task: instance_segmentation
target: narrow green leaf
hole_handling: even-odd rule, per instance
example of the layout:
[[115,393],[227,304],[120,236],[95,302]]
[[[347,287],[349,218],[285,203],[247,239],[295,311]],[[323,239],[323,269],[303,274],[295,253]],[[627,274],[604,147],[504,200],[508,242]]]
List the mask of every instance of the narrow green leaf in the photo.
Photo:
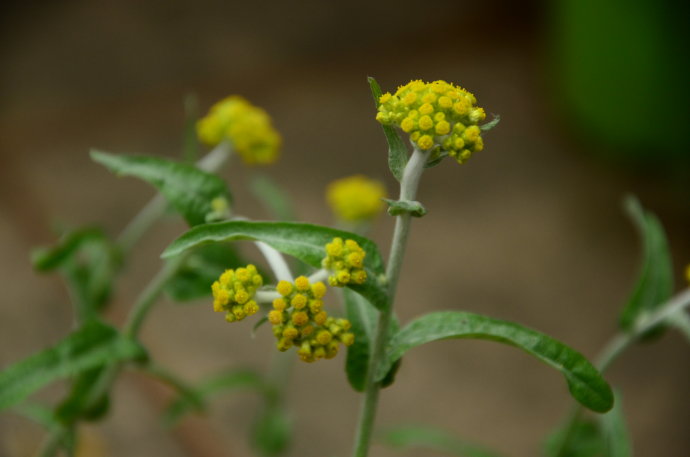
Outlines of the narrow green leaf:
[[76,375],[108,362],[113,362],[144,358],[146,354],[143,348],[132,340],[120,336],[114,328],[97,321],[90,321],[51,348],[42,351],[4,369],[0,374],[0,410],[20,402],[37,390],[54,381]]
[[632,457],[632,446],[626,425],[622,405],[620,392],[617,391],[615,404],[611,411],[599,417],[604,440],[606,445],[607,453],[606,457]]
[[49,430],[61,426],[56,420],[52,410],[45,406],[32,403],[25,403],[14,406],[13,411],[38,424]]
[[[396,179],[400,182],[408,159],[408,151],[403,140],[397,130],[391,126],[383,125],[382,126],[389,147],[388,160],[389,168]],[[367,77],[377,110],[379,105],[379,100],[382,94],[382,90],[376,80],[372,77]]]
[[[359,294],[349,289],[343,289],[346,316],[352,325],[351,330],[355,336],[355,342],[347,348],[346,372],[349,383],[354,390],[360,392],[365,391],[367,375],[369,370],[369,360],[372,343],[375,335],[379,314],[373,305]],[[395,363],[383,381],[382,386],[387,387],[393,383],[399,364]],[[393,315],[389,329],[389,339],[399,331],[398,319]]]
[[247,265],[246,261],[240,255],[235,247],[229,244],[213,244],[199,247],[190,254],[171,280],[166,283],[165,292],[176,302],[187,302],[211,295],[211,285],[225,270]]
[[376,327],[376,323],[378,319],[378,312],[369,302],[360,295],[349,289],[343,289],[345,309],[347,318],[352,324],[351,331],[355,336],[353,344],[347,348],[346,368],[346,372],[349,383],[355,391],[364,392],[368,370],[370,353],[370,349]]
[[540,360],[562,372],[567,382],[571,395],[584,406],[597,412],[606,412],[613,406],[613,395],[610,387],[591,363],[576,351],[552,338],[517,324],[467,312],[446,311],[427,314],[409,323],[394,336],[387,351],[385,363],[380,366],[377,375],[378,379],[382,378],[396,360],[411,348],[433,341],[452,338],[467,338],[491,340],[515,346],[536,357]]
[[396,216],[404,213],[408,213],[415,217],[422,217],[427,214],[427,210],[421,203],[417,201],[403,200],[394,200],[383,198],[384,201],[389,205],[388,212],[390,216]]
[[495,127],[499,124],[501,118],[500,115],[493,115],[493,119],[490,121],[480,126],[480,128],[483,132],[487,132]]
[[431,168],[436,166],[440,164],[445,158],[450,155],[445,151],[441,151],[440,148],[435,148],[431,153],[429,158],[423,168]]
[[310,224],[283,222],[265,222],[231,221],[204,225],[193,228],[169,245],[161,256],[167,258],[177,255],[191,248],[211,243],[245,240],[262,241],[279,251],[292,256],[316,268],[320,268],[322,260],[326,255],[324,246],[336,237],[355,240],[366,253],[364,265],[368,277],[364,284],[347,286],[365,297],[379,309],[388,306],[387,289],[381,280],[385,275],[382,258],[375,243],[368,239],[352,233]]
[[294,221],[297,219],[295,210],[285,190],[279,187],[276,182],[266,175],[257,173],[253,175],[250,185],[253,194],[269,211],[272,217],[280,221]]
[[620,326],[627,331],[632,330],[638,319],[643,315],[653,311],[665,302],[671,297],[673,289],[673,274],[671,256],[663,227],[654,214],[645,210],[634,197],[628,197],[625,202],[627,212],[637,228],[641,238],[643,247],[643,260],[636,284],[630,297],[620,316]]
[[66,233],[58,243],[57,245],[47,248],[37,248],[32,251],[31,256],[32,265],[36,270],[44,272],[54,270],[65,264],[71,257],[75,255],[82,246],[87,242],[91,240],[98,240],[105,237],[102,231],[98,228],[93,227],[89,227]]
[[194,389],[195,395],[191,397],[187,394],[179,397],[169,405],[163,415],[163,423],[168,427],[174,427],[184,415],[188,413],[199,409],[196,400],[200,399],[203,401],[216,394],[228,391],[244,389],[262,392],[266,389],[263,379],[259,374],[251,370],[234,370],[211,376]]
[[290,445],[292,438],[292,422],[285,409],[277,405],[269,406],[261,412],[254,424],[252,430],[252,447],[263,457],[272,457],[282,455],[286,452]]
[[430,450],[460,457],[498,457],[499,454],[479,446],[464,441],[458,438],[453,434],[437,428],[427,426],[411,425],[401,425],[387,428],[384,432],[379,434],[379,441],[388,446],[402,450],[411,449],[417,449]]
[[569,423],[564,427],[560,427],[553,433],[548,438],[545,444],[545,452],[547,457],[606,457],[606,446],[599,427],[595,421],[587,418],[579,417],[573,423]]
[[76,311],[78,322],[84,322],[95,317],[107,302],[111,291],[113,278],[121,265],[121,256],[119,250],[112,241],[108,239],[100,229],[94,228],[86,228],[69,232],[53,247],[35,249],[32,255],[34,266],[39,271],[50,271],[58,269],[64,276],[68,284]]
[[212,203],[215,199],[221,198],[226,200],[229,205],[232,201],[230,194],[223,180],[217,176],[203,171],[191,165],[180,163],[166,159],[142,156],[135,156],[115,155],[93,150],[91,154],[92,159],[119,175],[138,177],[156,187],[185,219],[192,226],[202,224],[211,218],[216,217],[218,210]]
[[110,402],[108,393],[103,394],[100,398],[91,400],[91,387],[97,382],[107,369],[105,364],[78,374],[72,384],[70,394],[57,407],[55,413],[55,417],[64,424],[72,424],[79,419],[94,421],[101,419],[109,410]]

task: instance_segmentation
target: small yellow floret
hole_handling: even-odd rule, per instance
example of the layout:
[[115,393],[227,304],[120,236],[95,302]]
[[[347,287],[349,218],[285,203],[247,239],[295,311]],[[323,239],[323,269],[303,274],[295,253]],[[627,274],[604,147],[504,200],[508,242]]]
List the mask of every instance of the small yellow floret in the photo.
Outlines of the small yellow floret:
[[434,143],[432,137],[428,135],[422,135],[417,142],[418,147],[423,150],[427,150],[431,149]]
[[293,287],[291,283],[287,281],[283,280],[282,280],[277,283],[276,289],[279,294],[283,296],[288,296],[292,291]]
[[281,311],[275,310],[271,310],[268,315],[268,319],[272,324],[277,325],[281,324],[283,321],[283,314]]
[[292,314],[292,318],[291,319],[293,324],[297,326],[302,326],[306,324],[309,320],[309,317],[306,312],[300,311]]
[[297,309],[301,309],[305,307],[307,303],[307,298],[305,295],[301,294],[295,294],[295,296],[291,299],[290,304]]
[[306,276],[300,276],[295,279],[295,285],[298,291],[307,291],[310,289],[310,285],[309,280]]
[[445,121],[441,121],[437,123],[435,127],[435,131],[437,135],[445,135],[449,133],[450,131],[450,124]]
[[406,117],[401,123],[401,128],[404,132],[408,133],[413,130],[415,126],[414,124],[414,120],[410,117]]
[[420,114],[427,115],[431,114],[434,110],[433,106],[429,103],[424,103],[424,104],[420,106],[419,111]]
[[424,115],[420,118],[419,123],[419,127],[423,130],[428,130],[432,128],[433,126],[433,122],[430,116],[428,115]]
[[319,281],[315,283],[311,286],[314,297],[319,299],[325,296],[327,288],[326,287],[324,283]]

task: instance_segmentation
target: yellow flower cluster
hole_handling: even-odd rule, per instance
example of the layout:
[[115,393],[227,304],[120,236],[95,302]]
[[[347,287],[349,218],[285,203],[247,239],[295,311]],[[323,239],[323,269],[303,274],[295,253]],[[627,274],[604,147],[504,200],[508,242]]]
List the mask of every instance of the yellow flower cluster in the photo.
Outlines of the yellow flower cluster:
[[238,96],[230,96],[213,105],[209,113],[197,122],[196,128],[199,139],[206,144],[213,146],[224,140],[229,140],[245,162],[251,165],[263,165],[272,163],[278,158],[279,148],[281,144],[281,137],[271,124],[270,118],[264,110],[252,105],[245,98]]
[[257,290],[263,283],[263,278],[259,275],[255,266],[250,264],[245,268],[230,269],[221,274],[220,278],[212,284],[212,291],[214,299],[213,306],[215,312],[226,312],[225,318],[229,322],[240,321],[246,317],[254,314],[259,311],[259,306],[253,298]]
[[327,193],[327,200],[333,211],[340,220],[355,222],[371,219],[377,215],[383,208],[383,203],[382,198],[386,197],[385,187],[381,182],[370,179],[362,175],[355,175],[334,181],[328,186]]
[[329,284],[332,286],[342,287],[350,283],[358,284],[362,284],[366,281],[367,273],[363,268],[364,258],[366,253],[359,245],[356,241],[350,239],[343,241],[342,238],[337,237],[325,246],[327,255],[322,262],[323,267],[334,272],[329,278]]
[[690,263],[686,268],[685,274],[686,278],[689,284],[690,282]]
[[337,355],[340,343],[349,346],[354,342],[354,334],[349,332],[351,325],[348,320],[329,317],[323,307],[322,299],[326,292],[326,287],[321,281],[311,284],[308,278],[300,275],[293,284],[283,280],[277,284],[276,289],[281,296],[273,301],[273,310],[269,312],[268,319],[273,325],[273,332],[277,339],[277,348],[281,351],[286,351],[293,346],[298,348],[298,354],[301,360],[309,363],[323,358],[330,359]]
[[462,88],[441,80],[427,83],[418,79],[398,88],[395,94],[385,93],[380,98],[376,120],[385,125],[395,125],[410,135],[410,139],[422,150],[427,151],[437,146],[461,164],[468,160],[472,153],[483,150],[483,142],[478,124],[486,118],[484,109],[476,106],[476,99],[474,95]]

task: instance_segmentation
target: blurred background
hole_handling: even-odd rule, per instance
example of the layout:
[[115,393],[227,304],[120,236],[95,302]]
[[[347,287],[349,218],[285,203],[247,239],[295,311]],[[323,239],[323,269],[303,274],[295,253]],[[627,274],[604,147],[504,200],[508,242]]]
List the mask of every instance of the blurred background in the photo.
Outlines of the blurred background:
[[[333,223],[324,199],[325,185],[337,178],[360,172],[381,179],[395,196],[395,183],[387,169],[385,144],[365,77],[375,76],[385,91],[414,79],[453,81],[471,90],[488,113],[501,114],[501,124],[485,136],[486,149],[461,168],[449,160],[424,175],[419,197],[430,213],[414,223],[397,305],[403,322],[430,310],[464,309],[523,323],[564,341],[593,359],[616,329],[617,316],[634,282],[641,253],[635,232],[620,207],[624,194],[633,193],[665,223],[680,285],[682,267],[690,261],[690,178],[687,32],[688,2],[668,0],[452,1],[316,2],[187,2],[169,0],[142,2],[82,1],[5,3],[0,18],[0,253],[0,367],[19,360],[63,337],[71,328],[69,297],[58,276],[38,276],[29,265],[30,248],[55,242],[57,228],[99,224],[114,236],[153,194],[152,188],[133,179],[117,179],[88,158],[89,149],[179,157],[183,147],[184,97],[195,93],[203,112],[224,95],[241,94],[268,111],[285,139],[281,162],[265,171],[296,201],[301,220],[323,224]],[[488,342],[445,341],[413,350],[406,358],[395,385],[383,392],[378,424],[420,423],[438,426],[513,457],[539,455],[544,437],[568,413],[571,403],[561,376],[517,350]],[[206,417],[192,419],[171,435],[161,427],[157,417],[171,393],[161,385],[131,373],[119,380],[110,418],[84,431],[92,456],[249,456],[246,436],[259,401],[247,393],[221,396]],[[607,379],[621,391],[637,456],[682,456],[690,446],[690,351],[681,334],[670,332],[654,344],[633,346],[608,372]],[[274,343],[267,327],[251,340],[250,325],[227,326],[205,300],[185,307],[161,302],[145,326],[143,338],[158,359],[191,381],[227,367],[249,366],[264,370]],[[347,386],[341,355],[334,361],[294,367],[287,403],[294,413],[295,441],[289,456],[348,456],[360,397]],[[185,228],[179,220],[168,217],[144,237],[118,285],[108,319],[120,324],[131,302],[159,266],[158,253]],[[17,415],[0,415],[0,456],[30,456],[43,431]],[[224,172],[237,199],[237,212],[259,219],[267,215],[246,189],[252,170],[235,160]],[[392,225],[389,216],[380,216],[372,235],[386,254]],[[441,455],[428,452],[398,453],[376,444],[371,455]],[[46,400],[60,398],[60,386],[43,393]]]

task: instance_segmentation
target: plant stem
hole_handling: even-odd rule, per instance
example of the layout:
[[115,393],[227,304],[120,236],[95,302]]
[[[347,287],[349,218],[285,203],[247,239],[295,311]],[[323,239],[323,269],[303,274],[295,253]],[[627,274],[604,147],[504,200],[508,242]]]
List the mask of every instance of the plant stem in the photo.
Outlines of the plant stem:
[[123,330],[125,336],[134,338],[138,333],[145,317],[162,292],[168,280],[172,278],[187,258],[187,254],[182,254],[165,263],[164,265],[149,283],[139,296],[128,316],[128,318]]
[[[377,371],[385,351],[385,347],[388,340],[388,332],[393,312],[393,304],[403,260],[410,228],[411,216],[408,212],[397,216],[387,267],[386,276],[388,283],[388,302],[385,308],[380,311],[368,368],[365,392],[358,423],[353,454],[354,457],[366,457],[369,449],[375,418],[381,386],[381,382],[376,380]],[[401,181],[400,200],[414,200],[428,154],[415,148],[407,164]]]
[[43,441],[41,445],[36,454],[37,457],[52,457],[56,455],[62,445],[62,442],[66,436],[67,430],[64,426],[60,426],[53,429],[49,434]]
[[[612,337],[597,357],[595,365],[599,371],[603,374],[616,359],[632,344],[642,335],[657,325],[669,318],[676,313],[683,312],[684,308],[690,306],[690,288],[679,293],[663,304],[654,312],[650,314],[638,317],[633,329],[625,333],[619,333]],[[582,412],[582,407],[577,404],[566,423],[564,436],[555,455],[559,457],[567,450],[570,443],[576,422]]]
[[[136,338],[144,319],[159,296],[168,280],[174,275],[183,263],[187,256],[183,254],[167,262],[159,271],[138,297],[128,316],[127,321],[123,329],[123,334],[128,337]],[[159,193],[129,222],[118,238],[117,243],[126,254],[139,239],[164,212],[167,206],[165,198]],[[87,404],[98,400],[103,394],[107,392],[119,373],[120,364],[111,364],[106,367],[89,389]],[[222,142],[195,164],[199,169],[209,172],[217,171],[230,156],[232,149],[229,143]],[[61,427],[54,430],[45,438],[37,455],[44,457],[54,456],[69,429]]]
[[287,263],[281,253],[269,245],[263,242],[257,241],[255,244],[265,258],[273,272],[277,280],[285,280],[289,282],[293,282],[293,276]]

